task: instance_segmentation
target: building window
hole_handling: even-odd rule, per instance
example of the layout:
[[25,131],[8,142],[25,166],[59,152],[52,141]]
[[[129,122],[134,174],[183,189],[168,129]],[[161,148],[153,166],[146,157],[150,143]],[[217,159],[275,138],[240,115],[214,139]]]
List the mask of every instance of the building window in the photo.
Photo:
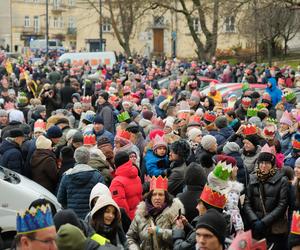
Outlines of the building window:
[[64,28],[64,24],[63,17],[59,17],[59,26],[60,28]]
[[40,31],[40,26],[39,17],[38,16],[34,16],[34,32],[37,33]]
[[29,16],[25,16],[24,23],[24,27],[30,27],[30,17]]
[[105,18],[103,19],[102,30],[104,32],[111,32],[111,23],[109,18]]
[[53,22],[53,26],[54,28],[58,28],[59,26],[59,22],[57,17],[54,17]]
[[71,6],[75,6],[76,4],[76,0],[68,0],[68,5]]
[[33,0],[34,3],[39,3],[41,1],[39,0]]
[[200,22],[199,18],[192,18],[193,27],[196,33],[200,33],[201,28],[200,23]]
[[61,4],[61,0],[53,0],[53,4],[54,8],[59,8]]
[[235,17],[233,16],[229,17],[226,17],[225,20],[225,32],[227,33],[231,33],[235,32]]
[[164,26],[164,21],[165,21],[163,16],[154,16],[153,23],[155,27],[160,27]]
[[76,26],[76,21],[75,17],[71,16],[68,18],[68,28],[75,28]]

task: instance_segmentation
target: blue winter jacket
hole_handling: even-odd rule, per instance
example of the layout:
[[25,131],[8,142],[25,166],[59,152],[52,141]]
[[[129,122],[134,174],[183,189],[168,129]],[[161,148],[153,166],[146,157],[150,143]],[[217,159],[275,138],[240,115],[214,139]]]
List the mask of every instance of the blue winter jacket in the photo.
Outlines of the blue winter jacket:
[[267,86],[266,91],[269,95],[270,94],[272,102],[273,107],[275,107],[277,103],[281,101],[282,97],[282,91],[277,87],[277,83],[275,78],[270,78],[269,77],[268,82],[271,83],[271,87],[270,88],[268,87]]
[[281,147],[281,152],[285,155],[283,156],[287,156],[291,153],[292,149],[292,140],[293,134],[288,133],[283,136],[284,137],[279,138],[279,140]]
[[158,157],[158,156],[154,154],[153,150],[149,149],[146,153],[145,158],[144,158],[147,171],[147,175],[152,176],[150,177],[154,176],[156,177],[163,174],[163,173],[169,166],[169,161],[167,155],[163,157]]
[[4,139],[0,146],[0,165],[9,169],[17,172],[21,174],[23,173],[24,163],[20,147],[19,148],[18,144],[12,141],[8,138]]
[[78,164],[74,167],[65,172],[60,183],[58,191],[57,198],[64,208],[68,208],[73,209],[80,219],[84,219],[90,209],[89,206],[89,199],[92,188],[99,182],[104,183],[104,180],[100,172],[85,164]]
[[226,142],[226,141],[234,132],[232,128],[228,126],[228,127],[223,128],[218,131],[217,132],[216,134],[212,134],[216,139],[217,140],[217,144],[220,145],[221,145]]
[[108,130],[104,129],[98,132],[98,133],[94,131],[94,128],[92,132],[94,134],[95,134],[97,142],[100,138],[105,137],[107,137],[110,141],[112,145],[113,147],[114,145],[114,135],[110,132]]

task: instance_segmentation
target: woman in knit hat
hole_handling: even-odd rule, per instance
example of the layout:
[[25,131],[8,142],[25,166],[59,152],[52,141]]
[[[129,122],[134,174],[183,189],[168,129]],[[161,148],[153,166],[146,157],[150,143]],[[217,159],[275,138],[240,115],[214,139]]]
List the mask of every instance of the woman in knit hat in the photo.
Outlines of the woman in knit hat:
[[284,177],[282,173],[277,170],[276,163],[276,159],[274,153],[275,149],[270,148],[267,144],[262,148],[257,160],[258,165],[256,173],[252,174],[250,178],[251,179],[246,196],[244,206],[244,211],[245,219],[252,231],[254,238],[258,240],[266,238],[268,246],[275,245],[271,248],[277,250],[286,249],[288,228],[288,224],[286,216],[286,212],[288,207],[288,180]]
[[295,132],[293,128],[293,124],[291,115],[289,112],[285,111],[282,116],[280,120],[280,125],[278,131],[279,140],[281,147],[282,153],[286,156],[290,154],[292,150],[292,139],[294,135]]
[[50,192],[55,193],[56,188],[58,181],[58,170],[56,161],[56,157],[52,149],[52,144],[51,140],[46,138],[46,137],[42,135],[37,138],[36,143],[36,149],[32,156],[31,161],[31,166],[32,180],[38,183],[50,191]]

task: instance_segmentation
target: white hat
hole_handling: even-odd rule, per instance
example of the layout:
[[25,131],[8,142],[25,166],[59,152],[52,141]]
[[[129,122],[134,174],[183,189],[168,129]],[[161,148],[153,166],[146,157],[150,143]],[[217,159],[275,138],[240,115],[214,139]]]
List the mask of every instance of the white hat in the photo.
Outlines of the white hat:
[[91,203],[94,198],[99,197],[103,195],[104,196],[111,196],[111,193],[108,187],[105,185],[101,183],[97,183],[92,189],[90,194],[89,203],[90,209],[91,207]]
[[196,128],[191,128],[188,132],[187,134],[189,139],[193,141],[197,136],[202,135],[202,131],[200,129]]
[[49,139],[42,135],[41,136],[40,135],[36,141],[36,148],[39,149],[51,149],[52,145],[52,141]]
[[119,207],[115,201],[114,201],[110,195],[101,195],[103,196],[99,196],[97,201],[91,212],[91,214],[92,218],[95,214],[97,212],[101,209],[109,205],[110,205],[116,208],[117,212],[117,216],[119,220],[121,217],[121,215]]

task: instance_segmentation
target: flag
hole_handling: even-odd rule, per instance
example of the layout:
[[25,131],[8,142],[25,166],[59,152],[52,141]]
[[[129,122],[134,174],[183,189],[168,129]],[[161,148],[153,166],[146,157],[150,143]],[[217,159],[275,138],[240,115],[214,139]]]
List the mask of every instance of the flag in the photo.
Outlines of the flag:
[[8,74],[12,74],[13,72],[13,70],[11,62],[7,59],[5,64],[5,68]]

